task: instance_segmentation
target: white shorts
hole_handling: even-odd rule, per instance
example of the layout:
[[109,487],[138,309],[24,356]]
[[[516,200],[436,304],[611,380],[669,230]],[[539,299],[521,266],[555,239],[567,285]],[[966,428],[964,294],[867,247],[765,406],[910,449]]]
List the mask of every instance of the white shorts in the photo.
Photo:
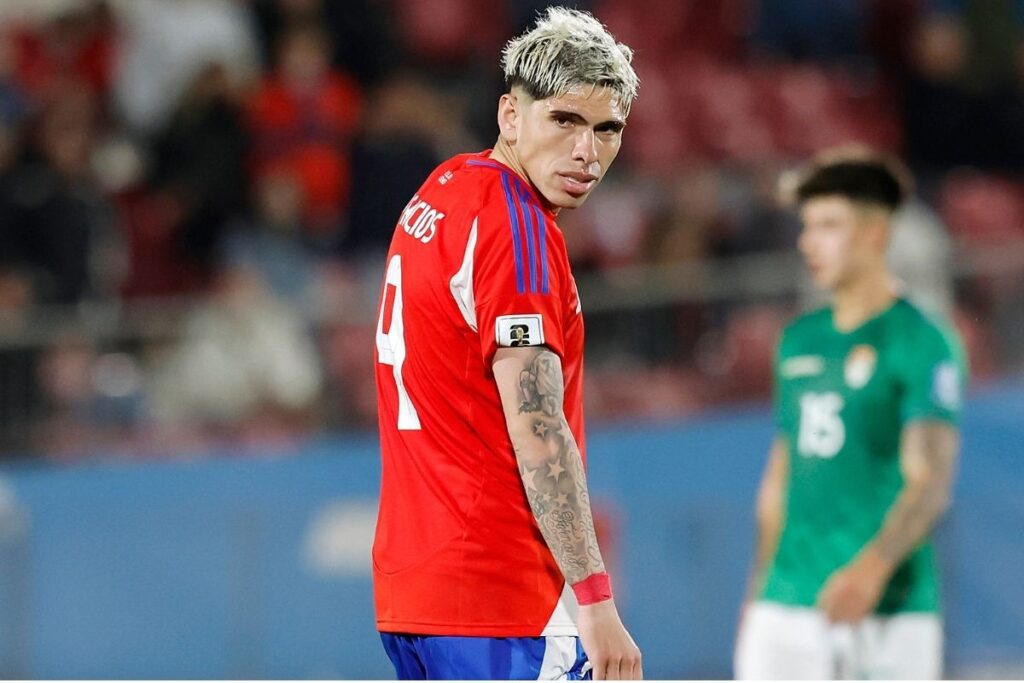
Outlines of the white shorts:
[[754,602],[747,606],[740,625],[735,654],[735,677],[739,679],[938,679],[942,672],[942,621],[936,613],[905,613],[888,616],[871,616],[856,625],[830,623],[820,610],[765,602]]

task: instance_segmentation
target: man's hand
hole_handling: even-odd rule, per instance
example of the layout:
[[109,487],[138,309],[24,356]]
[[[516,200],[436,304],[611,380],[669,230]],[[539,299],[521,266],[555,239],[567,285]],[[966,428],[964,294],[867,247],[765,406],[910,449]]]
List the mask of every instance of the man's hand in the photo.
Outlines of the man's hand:
[[908,424],[901,434],[900,465],[904,485],[888,512],[879,533],[849,564],[833,573],[818,596],[818,604],[832,622],[859,622],[875,608],[896,566],[906,558],[927,534],[948,504],[959,440],[957,429],[948,424],[938,421],[921,421]]
[[613,599],[580,607],[578,621],[581,644],[593,668],[593,680],[639,680],[643,678],[640,650],[621,622]]
[[857,623],[872,612],[881,598],[892,572],[892,566],[872,549],[868,548],[847,565],[834,572],[826,582],[818,596],[818,604],[831,622]]

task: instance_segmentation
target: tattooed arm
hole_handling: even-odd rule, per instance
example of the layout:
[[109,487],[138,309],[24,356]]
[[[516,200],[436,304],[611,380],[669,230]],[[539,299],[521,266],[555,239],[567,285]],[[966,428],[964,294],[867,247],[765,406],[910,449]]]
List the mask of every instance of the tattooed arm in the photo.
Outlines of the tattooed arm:
[[[564,385],[560,358],[546,347],[498,348],[494,359],[493,368],[519,470],[530,507],[544,538],[567,582],[571,585],[605,569],[597,541],[584,469],[578,446],[566,420],[563,408]],[[579,626],[582,644],[594,668],[594,678],[625,679],[642,678],[640,652],[621,623],[613,599],[580,607]]]
[[581,456],[563,412],[563,380],[559,356],[544,347],[529,347],[517,349],[500,349],[495,359],[494,370],[519,468],[529,503],[543,535],[567,581],[573,584],[605,569],[598,546]]
[[874,609],[893,573],[900,564],[923,540],[947,507],[952,486],[959,439],[957,430],[952,425],[936,421],[919,421],[904,427],[901,440],[900,465],[904,480],[903,488],[888,511],[881,529],[850,564],[832,575],[819,596],[819,603],[832,621],[858,621]]

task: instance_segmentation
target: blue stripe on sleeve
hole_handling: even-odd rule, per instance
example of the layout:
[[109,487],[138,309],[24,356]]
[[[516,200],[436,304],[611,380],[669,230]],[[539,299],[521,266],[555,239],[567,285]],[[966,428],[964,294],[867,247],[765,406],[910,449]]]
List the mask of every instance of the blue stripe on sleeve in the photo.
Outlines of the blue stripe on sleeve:
[[499,163],[482,160],[471,159],[467,161],[467,166],[476,166],[492,168],[498,170],[503,171],[507,171],[507,168]]
[[542,275],[541,282],[541,293],[545,294],[549,294],[548,264],[546,250],[546,221],[539,207],[535,204],[529,205],[536,217],[539,233],[538,241],[539,243],[539,258]]
[[525,287],[523,271],[521,246],[520,241],[520,226],[518,214],[509,181],[509,175],[502,172],[501,177],[510,219],[510,227],[512,231],[512,235],[514,254],[514,259],[517,287],[517,292],[521,294],[525,292]]
[[534,219],[525,189],[521,184],[517,182],[517,186],[519,202],[521,208],[525,219],[527,240],[528,256],[530,291],[535,294],[538,291],[537,286],[537,267],[534,230]]

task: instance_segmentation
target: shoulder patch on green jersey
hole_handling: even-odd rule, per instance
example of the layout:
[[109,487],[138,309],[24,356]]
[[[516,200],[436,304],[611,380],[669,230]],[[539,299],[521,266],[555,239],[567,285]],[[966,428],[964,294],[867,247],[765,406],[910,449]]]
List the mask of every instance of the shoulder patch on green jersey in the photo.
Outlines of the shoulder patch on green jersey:
[[951,361],[945,361],[940,363],[934,368],[932,378],[932,397],[935,402],[942,407],[952,411],[959,410],[962,402],[962,374],[957,364]]

